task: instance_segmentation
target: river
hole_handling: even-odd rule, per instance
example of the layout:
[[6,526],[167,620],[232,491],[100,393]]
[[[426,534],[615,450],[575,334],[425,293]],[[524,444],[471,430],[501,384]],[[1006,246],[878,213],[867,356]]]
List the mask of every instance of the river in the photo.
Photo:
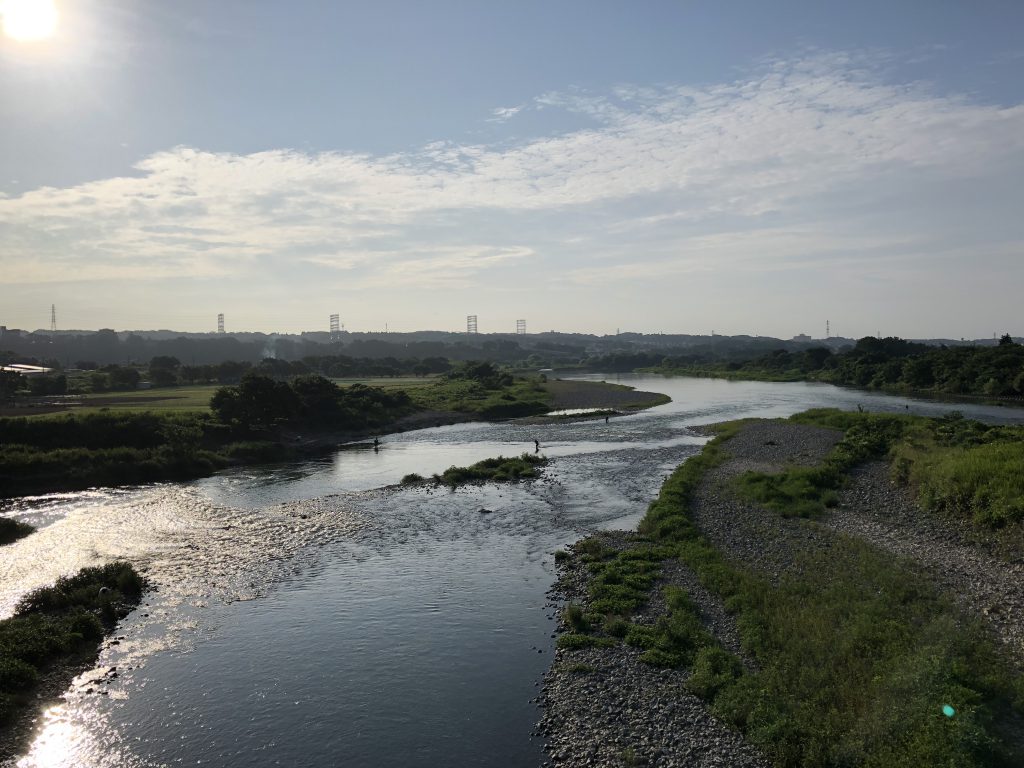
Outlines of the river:
[[[0,614],[9,615],[20,595],[88,565],[125,557],[143,568],[155,589],[120,626],[115,640],[104,647],[96,670],[80,676],[62,704],[45,712],[43,728],[17,766],[375,766],[536,766],[544,759],[539,740],[530,737],[540,713],[531,701],[553,653],[554,609],[545,597],[554,579],[553,552],[594,529],[634,527],[666,475],[705,442],[687,427],[749,416],[777,417],[820,405],[936,415],[954,409],[983,420],[1024,424],[1024,410],[916,400],[805,383],[770,383],[623,375],[604,378],[671,395],[672,403],[626,417],[541,425],[468,423],[385,436],[379,451],[350,447],[321,460],[233,470],[199,481],[22,498],[3,503],[0,513],[40,526],[39,532],[0,550]],[[466,487],[454,491],[396,486],[407,472],[428,475],[491,456],[532,450],[535,438],[551,461],[540,481],[515,485]],[[114,666],[118,675],[95,682]]]

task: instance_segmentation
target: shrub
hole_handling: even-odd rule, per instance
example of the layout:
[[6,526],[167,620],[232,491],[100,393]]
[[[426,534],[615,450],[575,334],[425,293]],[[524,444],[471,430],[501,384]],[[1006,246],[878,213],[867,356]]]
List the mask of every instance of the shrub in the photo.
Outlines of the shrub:
[[569,603],[565,608],[563,612],[563,618],[566,624],[572,628],[575,632],[585,633],[591,631],[591,624],[584,615],[582,608],[578,605],[574,603]]
[[0,517],[0,545],[11,543],[30,534],[35,530],[33,526],[27,524],[10,518]]

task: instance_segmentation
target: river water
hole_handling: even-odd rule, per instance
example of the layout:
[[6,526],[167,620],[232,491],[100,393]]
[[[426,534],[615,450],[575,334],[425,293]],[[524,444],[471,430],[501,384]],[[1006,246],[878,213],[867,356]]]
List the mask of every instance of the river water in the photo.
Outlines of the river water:
[[[322,460],[235,470],[195,482],[52,495],[6,501],[0,512],[40,526],[38,533],[0,550],[0,615],[9,615],[20,595],[85,566],[125,557],[143,568],[156,589],[121,625],[116,640],[104,647],[97,668],[79,677],[62,704],[45,712],[41,730],[17,766],[432,766],[536,766],[543,760],[540,743],[529,735],[540,714],[531,700],[553,653],[554,610],[544,596],[554,580],[553,551],[596,529],[634,527],[666,475],[705,442],[687,427],[749,416],[777,417],[818,406],[939,414],[954,409],[988,421],[1024,423],[1024,410],[912,400],[804,383],[770,383],[623,375],[610,379],[670,395],[674,402],[627,417],[541,425],[471,423],[385,436],[379,451],[352,446]],[[407,472],[427,475],[492,456],[532,450],[535,439],[551,461],[539,482],[442,490],[396,486]]]

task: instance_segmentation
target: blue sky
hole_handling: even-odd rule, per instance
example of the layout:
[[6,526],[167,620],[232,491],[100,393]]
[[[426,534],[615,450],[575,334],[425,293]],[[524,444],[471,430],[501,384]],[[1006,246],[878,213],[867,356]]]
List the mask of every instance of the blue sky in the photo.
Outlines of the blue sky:
[[781,336],[823,332],[825,318],[842,335],[981,336],[1019,328],[1019,287],[1024,284],[1024,77],[1024,2],[429,3],[56,1],[62,18],[55,38],[29,44],[0,36],[0,325],[45,328],[53,302],[63,327],[212,329],[220,311],[234,330],[321,330],[335,311],[352,330],[458,329],[475,312],[482,331],[511,331],[522,316],[531,330],[757,333]]

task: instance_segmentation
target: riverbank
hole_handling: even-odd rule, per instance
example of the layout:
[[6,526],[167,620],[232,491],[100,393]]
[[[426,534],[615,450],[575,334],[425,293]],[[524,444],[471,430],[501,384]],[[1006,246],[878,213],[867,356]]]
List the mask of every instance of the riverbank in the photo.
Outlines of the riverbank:
[[713,378],[731,381],[800,382],[827,384],[855,391],[872,392],[952,404],[959,403],[989,404],[999,406],[1024,408],[1024,395],[999,395],[965,392],[954,393],[936,389],[921,388],[904,385],[884,385],[874,386],[867,384],[860,385],[846,380],[832,378],[817,371],[808,373],[788,371],[750,370],[700,366],[676,367],[658,366],[638,369],[637,373],[653,373],[658,375],[697,378]]
[[1021,716],[1021,564],[1001,561],[918,507],[904,489],[897,491],[876,462],[863,465],[838,495],[837,504],[814,519],[786,516],[744,496],[739,479],[750,472],[776,475],[798,467],[813,468],[851,446],[841,431],[787,421],[757,421],[730,425],[729,434],[686,463],[668,480],[637,533],[610,533],[587,538],[559,556],[559,581],[553,597],[569,605],[559,625],[559,646],[540,699],[545,710],[540,726],[553,765],[802,765],[811,759],[829,764],[887,765],[902,764],[1015,765],[1024,751],[1017,724]]
[[[420,389],[413,403],[361,421],[356,429],[310,421],[258,429],[220,423],[208,415],[149,412],[117,412],[51,416],[40,419],[0,419],[0,427],[8,441],[0,450],[0,498],[161,481],[182,481],[208,476],[225,467],[283,462],[321,456],[347,444],[377,438],[381,435],[473,421],[501,421],[558,408],[640,409],[669,401],[666,396],[603,382],[544,382],[537,380],[489,390],[474,382],[454,382]],[[452,411],[429,406],[437,403],[449,403]],[[395,399],[391,390],[380,397]]]
[[[0,764],[6,764],[20,753],[37,729],[43,709],[59,701],[77,675],[93,667],[105,638],[114,632],[117,622],[139,603],[146,586],[144,579],[126,562],[114,562],[103,566],[84,569],[72,576],[59,579],[55,585],[37,590],[23,597],[12,617],[0,621]],[[116,668],[101,674],[96,686],[117,677]],[[96,689],[89,687],[86,692],[91,693]]]

